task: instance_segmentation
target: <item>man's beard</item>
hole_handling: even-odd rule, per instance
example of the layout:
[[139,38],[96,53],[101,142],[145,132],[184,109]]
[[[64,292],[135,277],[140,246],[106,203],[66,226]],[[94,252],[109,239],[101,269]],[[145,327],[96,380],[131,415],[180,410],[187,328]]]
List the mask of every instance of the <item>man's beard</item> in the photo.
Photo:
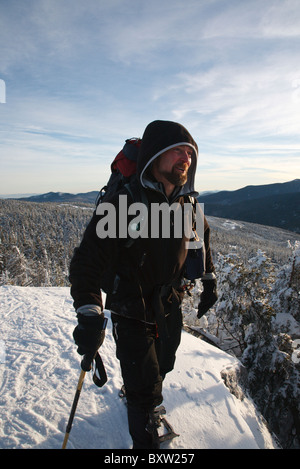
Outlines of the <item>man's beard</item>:
[[170,172],[162,172],[163,176],[171,183],[175,185],[180,187],[184,185],[187,181],[187,172],[184,173],[176,172],[173,170]]

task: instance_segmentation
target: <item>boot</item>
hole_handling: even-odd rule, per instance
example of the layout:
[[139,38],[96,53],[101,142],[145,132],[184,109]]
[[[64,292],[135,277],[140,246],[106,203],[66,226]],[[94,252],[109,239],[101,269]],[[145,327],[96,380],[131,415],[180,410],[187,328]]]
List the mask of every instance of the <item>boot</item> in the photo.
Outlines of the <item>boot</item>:
[[128,404],[128,417],[129,431],[133,441],[133,449],[159,449],[159,442],[157,428],[155,421],[153,412],[146,411],[140,408]]

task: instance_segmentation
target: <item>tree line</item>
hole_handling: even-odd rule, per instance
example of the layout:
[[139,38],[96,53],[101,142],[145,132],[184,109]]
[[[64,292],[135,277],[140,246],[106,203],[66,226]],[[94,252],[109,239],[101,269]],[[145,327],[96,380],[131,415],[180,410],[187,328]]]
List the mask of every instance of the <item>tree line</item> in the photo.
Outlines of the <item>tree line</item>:
[[[300,448],[300,357],[298,353],[300,341],[300,244],[291,233],[291,242],[287,238],[279,239],[279,232],[271,228],[262,236],[245,231],[226,230],[222,228],[223,222],[219,223],[212,219],[211,241],[218,282],[219,299],[214,308],[199,321],[196,316],[197,306],[203,285],[197,280],[191,296],[186,296],[183,305],[184,321],[208,336],[221,348],[238,357],[242,368],[246,370],[245,389],[253,399],[284,448]],[[92,215],[93,205],[74,206],[67,204],[36,203],[12,200],[0,200],[0,285],[37,286],[68,286],[69,265],[75,247],[80,243],[84,230]]]

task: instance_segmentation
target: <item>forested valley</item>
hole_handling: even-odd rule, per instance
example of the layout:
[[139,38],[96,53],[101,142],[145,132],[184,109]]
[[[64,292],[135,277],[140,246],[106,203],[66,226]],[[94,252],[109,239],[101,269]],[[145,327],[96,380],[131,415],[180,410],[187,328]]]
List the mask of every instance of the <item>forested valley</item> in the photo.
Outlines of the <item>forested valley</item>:
[[[217,277],[219,298],[214,308],[199,321],[196,316],[197,306],[202,289],[202,283],[199,279],[184,299],[183,308],[184,324],[192,333],[197,333],[217,346],[239,358],[241,365],[231,383],[227,383],[242,400],[244,392],[251,396],[271,429],[277,436],[283,448],[300,448],[300,305],[300,234],[275,228],[219,218],[208,217],[211,230],[211,242]],[[15,285],[27,287],[69,286],[68,271],[74,248],[78,245],[93,211],[94,206],[86,204],[73,205],[69,204],[38,203],[4,199],[0,201],[1,220],[0,225],[0,285]]]

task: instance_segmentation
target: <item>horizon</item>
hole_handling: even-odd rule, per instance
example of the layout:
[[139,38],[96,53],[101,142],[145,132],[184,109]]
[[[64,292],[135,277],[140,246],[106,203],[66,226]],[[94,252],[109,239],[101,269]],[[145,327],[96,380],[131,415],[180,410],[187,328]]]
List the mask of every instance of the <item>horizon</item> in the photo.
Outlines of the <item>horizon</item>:
[[[49,194],[51,193],[56,194],[69,194],[74,195],[85,194],[93,192],[99,192],[99,190],[98,189],[94,189],[83,192],[78,192],[56,191],[52,191],[37,193],[26,193],[4,194],[0,194],[0,199],[3,198],[14,198],[21,197],[21,196],[25,198],[27,197],[38,196]],[[206,193],[216,193],[225,191],[230,192],[235,192],[233,191],[244,189],[248,187],[257,187],[270,185],[277,184],[286,184],[291,182],[298,181],[300,180],[300,178],[296,178],[289,181],[269,183],[267,184],[252,184],[245,186],[240,187],[236,189],[231,190],[221,189],[207,191],[203,191],[199,192],[200,196]]]
[[171,4],[165,0],[151,0],[142,3],[135,0],[89,0],[83,3],[79,0],[29,0],[25,1],[0,2],[0,40],[2,47],[0,69],[0,193],[5,194],[40,194],[51,192],[83,193],[105,185],[109,177],[111,163],[127,138],[141,137],[147,124],[156,119],[171,120],[184,124],[198,144],[199,154],[195,185],[199,192],[226,190],[232,191],[250,185],[263,185],[293,180],[300,172],[300,6],[299,0],[240,1],[236,0],[174,0]]

